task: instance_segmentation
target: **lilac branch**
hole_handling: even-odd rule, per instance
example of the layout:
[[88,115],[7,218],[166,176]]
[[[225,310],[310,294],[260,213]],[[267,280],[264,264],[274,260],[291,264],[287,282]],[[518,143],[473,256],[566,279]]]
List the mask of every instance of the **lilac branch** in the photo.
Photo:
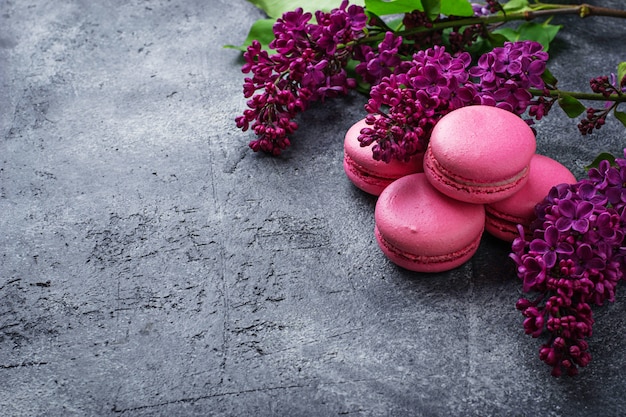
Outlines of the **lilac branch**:
[[[553,4],[540,4],[540,9],[509,13],[498,14],[486,16],[478,16],[439,22],[433,22],[432,25],[417,27],[402,31],[395,32],[398,36],[408,36],[420,33],[433,32],[448,28],[476,25],[487,25],[491,24],[522,20],[528,21],[543,17],[548,17],[558,15],[577,15],[581,18],[596,16],[600,16],[622,18],[626,18],[626,10],[622,10],[584,4],[570,6]],[[367,43],[379,41],[385,37],[384,32],[358,40],[359,43]]]
[[533,89],[527,90],[534,96],[538,97],[542,96],[546,96],[546,92],[550,97],[557,98],[564,96],[569,96],[580,100],[597,101],[610,101],[618,103],[626,102],[626,94],[617,94],[608,96],[598,93],[586,93],[573,91],[569,91],[554,89],[546,91],[547,90]]

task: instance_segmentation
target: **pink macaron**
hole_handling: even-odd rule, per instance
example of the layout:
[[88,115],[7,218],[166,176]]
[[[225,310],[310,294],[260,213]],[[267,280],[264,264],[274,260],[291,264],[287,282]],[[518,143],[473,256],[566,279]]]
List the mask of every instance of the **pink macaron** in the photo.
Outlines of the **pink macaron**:
[[529,227],[536,217],[535,206],[547,196],[552,187],[563,183],[572,184],[576,182],[575,176],[562,164],[546,156],[535,154],[531,160],[529,176],[527,183],[519,191],[509,198],[490,204],[486,205],[486,221],[485,230],[497,238],[511,242],[519,235],[517,228],[518,223],[522,225],[528,238],[532,237],[532,232]]
[[484,206],[455,200],[437,191],[429,182],[423,172],[402,177],[391,184],[379,195],[375,208],[375,236],[382,251],[392,262],[406,269],[421,272],[439,272],[456,268],[470,259],[478,249],[484,228],[485,216]]
[[528,178],[530,161],[536,149],[536,140],[532,129],[518,116],[508,111],[493,106],[475,105],[460,108],[449,113],[440,119],[433,129],[428,147],[424,159],[424,170],[430,182],[440,191],[449,196],[462,201],[481,204],[488,204],[511,196],[523,186]]
[[419,172],[423,172],[423,154],[416,155],[407,162],[397,160],[393,160],[388,163],[373,159],[371,145],[363,147],[358,140],[361,131],[364,127],[368,127],[364,118],[353,125],[346,133],[344,141],[344,155],[343,164],[345,173],[352,183],[360,189],[370,194],[377,196],[392,182],[397,179],[406,175]]

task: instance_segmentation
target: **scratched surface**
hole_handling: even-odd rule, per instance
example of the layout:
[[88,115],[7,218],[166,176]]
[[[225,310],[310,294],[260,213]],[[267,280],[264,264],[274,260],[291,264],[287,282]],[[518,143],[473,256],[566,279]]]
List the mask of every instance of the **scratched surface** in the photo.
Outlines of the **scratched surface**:
[[[507,258],[508,246],[486,236],[474,260],[451,272],[429,275],[406,272],[389,263],[377,248],[372,231],[375,200],[354,188],[342,174],[342,134],[363,115],[364,96],[355,95],[311,107],[303,116],[291,150],[279,159],[252,153],[246,146],[251,136],[236,129],[233,120],[245,107],[238,53],[221,45],[240,43],[261,13],[246,1],[118,0],[0,1],[0,415],[5,416],[339,416],[536,416],[619,416],[626,410],[626,335],[626,297],[622,287],[616,303],[597,310],[591,350],[595,360],[575,379],[554,380],[536,355],[540,342],[523,334],[520,314],[513,308],[521,289]],[[557,21],[566,24],[554,47],[551,68],[563,89],[587,89],[586,79],[611,72],[623,56],[624,23],[606,18],[561,18]],[[575,124],[557,110],[537,126],[540,152],[562,161],[580,178],[584,165],[604,150],[618,155],[626,144],[625,132],[611,120],[594,138],[579,138]],[[620,8],[621,1],[601,2]]]

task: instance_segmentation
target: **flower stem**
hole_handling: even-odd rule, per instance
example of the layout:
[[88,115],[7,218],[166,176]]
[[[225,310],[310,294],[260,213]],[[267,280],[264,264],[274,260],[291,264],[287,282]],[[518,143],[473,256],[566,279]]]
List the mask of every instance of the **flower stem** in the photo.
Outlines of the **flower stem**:
[[[556,4],[538,3],[537,9],[511,13],[500,13],[495,15],[470,17],[461,19],[438,22],[434,22],[430,27],[423,26],[397,32],[396,35],[404,36],[427,32],[436,31],[447,28],[465,26],[479,24],[486,25],[496,23],[501,23],[518,20],[524,20],[529,21],[541,17],[545,17],[557,15],[575,14],[582,18],[593,16],[606,16],[611,17],[626,18],[626,10],[622,10],[584,4],[574,5],[560,5]],[[375,42],[384,39],[385,33],[379,33],[375,35],[361,39],[360,42]]]
[[[610,101],[618,103],[626,102],[626,94],[617,95],[613,94],[608,97],[598,93],[588,93],[569,91],[565,91],[556,89],[554,90],[548,90],[551,97],[555,97],[568,96],[581,100],[598,101]],[[529,92],[534,96],[545,96],[545,91],[540,89],[529,89]]]

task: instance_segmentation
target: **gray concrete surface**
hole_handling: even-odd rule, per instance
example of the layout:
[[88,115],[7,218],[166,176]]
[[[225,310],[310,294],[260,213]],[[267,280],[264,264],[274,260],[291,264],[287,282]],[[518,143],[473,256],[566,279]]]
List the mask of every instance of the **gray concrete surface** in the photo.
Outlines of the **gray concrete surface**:
[[[616,303],[596,310],[595,332],[590,342],[594,361],[576,378],[554,379],[536,356],[540,341],[524,335],[514,304],[522,292],[504,244],[486,236],[473,260],[457,270],[429,276],[400,270],[383,258],[372,235],[374,200],[353,187],[342,173],[342,135],[363,113],[364,96],[354,95],[315,106],[303,116],[292,148],[279,159],[253,153],[246,147],[251,136],[236,129],[233,119],[245,108],[239,54],[220,46],[240,43],[261,12],[245,1],[142,0],[1,0],[0,15],[0,416],[618,416],[626,414],[626,335],[626,288],[621,288]],[[564,89],[586,89],[589,77],[610,73],[624,56],[625,22],[604,18],[557,18],[565,25],[553,49],[550,67]],[[603,150],[619,154],[626,144],[626,131],[611,120],[595,137],[580,138],[574,124],[557,109],[538,126],[538,151],[561,161],[581,177],[584,165]],[[600,2],[619,8],[620,1]]]

